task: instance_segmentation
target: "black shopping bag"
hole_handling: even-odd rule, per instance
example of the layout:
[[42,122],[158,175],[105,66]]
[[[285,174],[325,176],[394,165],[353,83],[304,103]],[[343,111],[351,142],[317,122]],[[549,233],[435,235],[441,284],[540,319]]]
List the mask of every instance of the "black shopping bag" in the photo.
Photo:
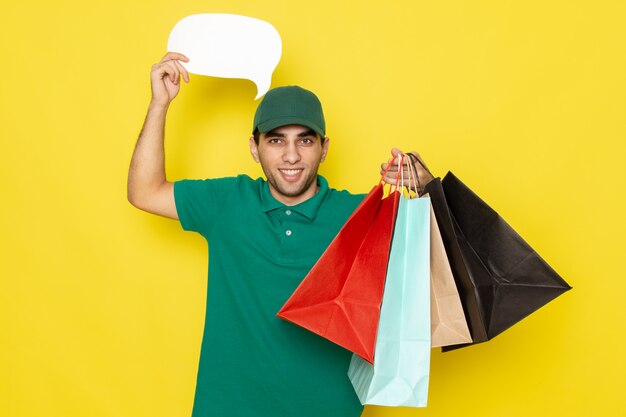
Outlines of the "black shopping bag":
[[[441,182],[431,182],[425,187],[432,200],[433,190],[443,193],[438,205],[446,204],[454,236],[446,229],[446,235],[451,240],[450,263],[456,265],[453,271],[464,305],[474,344],[491,339],[571,288],[500,216],[455,176],[450,171]],[[446,347],[444,351],[466,346],[468,344]],[[457,257],[460,252],[465,270]]]
[[461,301],[473,343],[483,342],[488,340],[480,309],[476,285],[470,269],[466,266],[461,245],[467,242],[457,239],[457,234],[454,222],[448,206],[440,178],[435,178],[426,185],[424,192],[430,196],[432,205],[445,249]]

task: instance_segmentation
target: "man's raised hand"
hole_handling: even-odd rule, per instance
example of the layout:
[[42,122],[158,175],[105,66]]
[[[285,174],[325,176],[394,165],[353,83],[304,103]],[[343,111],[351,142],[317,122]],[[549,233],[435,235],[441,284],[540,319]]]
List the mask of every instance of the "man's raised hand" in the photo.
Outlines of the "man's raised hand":
[[188,58],[182,54],[173,52],[168,52],[159,63],[153,65],[151,70],[152,104],[163,106],[168,106],[171,101],[176,97],[180,89],[180,81],[181,75],[185,82],[189,83],[189,76],[187,70],[183,67],[179,61],[188,62]]

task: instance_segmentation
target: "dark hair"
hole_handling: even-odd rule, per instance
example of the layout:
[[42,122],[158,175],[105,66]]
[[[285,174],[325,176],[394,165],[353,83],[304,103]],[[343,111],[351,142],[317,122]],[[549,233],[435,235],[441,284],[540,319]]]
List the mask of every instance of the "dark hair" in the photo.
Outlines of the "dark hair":
[[[255,129],[254,133],[253,131],[253,136],[254,140],[257,145],[259,144],[260,136],[261,133],[260,133],[258,129]],[[316,136],[320,137],[321,140],[321,141],[322,146],[325,140],[325,137],[321,137],[316,132]]]

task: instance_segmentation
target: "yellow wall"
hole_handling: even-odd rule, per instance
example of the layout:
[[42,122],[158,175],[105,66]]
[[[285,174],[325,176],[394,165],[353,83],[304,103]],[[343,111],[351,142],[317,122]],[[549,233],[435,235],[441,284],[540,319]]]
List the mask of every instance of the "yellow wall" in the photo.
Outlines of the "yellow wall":
[[[125,201],[127,165],[149,101],[149,68],[164,54],[169,31],[182,16],[202,12],[229,12],[257,17],[273,23],[283,37],[284,51],[272,85],[297,83],[316,91],[325,104],[332,150],[321,171],[335,187],[364,193],[377,181],[378,167],[392,146],[419,151],[437,174],[452,170],[495,208],[575,288],[491,342],[447,354],[433,351],[429,408],[421,410],[368,407],[363,416],[617,416],[626,413],[623,391],[625,338],[624,215],[626,104],[626,3],[620,0],[488,1],[242,1],[25,1],[3,4],[0,16],[0,211],[0,415],[10,417],[190,416],[204,315],[206,256],[202,237],[183,233],[176,222],[142,213]],[[167,168],[170,179],[224,176],[242,172],[260,176],[246,149],[257,93],[251,81],[192,77],[171,108],[167,129]]]

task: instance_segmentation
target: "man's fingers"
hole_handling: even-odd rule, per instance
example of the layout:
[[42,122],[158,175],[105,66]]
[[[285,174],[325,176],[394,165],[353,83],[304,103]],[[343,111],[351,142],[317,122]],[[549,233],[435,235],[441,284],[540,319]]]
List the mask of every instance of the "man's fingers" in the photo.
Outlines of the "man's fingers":
[[174,62],[180,73],[185,81],[186,82],[188,83],[189,81],[189,76],[187,70],[177,61],[171,61]]
[[185,82],[189,82],[189,76],[186,70],[179,61],[189,62],[189,59],[184,55],[179,53],[173,52],[168,52],[161,60],[159,64],[161,67],[161,69],[167,68],[160,75],[167,74],[171,82],[178,85],[180,79],[181,73]]
[[[386,170],[391,173],[392,172],[397,173],[398,171],[398,166],[396,162],[392,163],[389,162],[381,164],[381,173],[385,171]],[[409,172],[411,168],[407,163],[403,164],[402,169],[405,173]]]
[[168,52],[161,60],[160,62],[163,63],[167,61],[174,60],[182,60],[183,62],[187,62],[190,60],[186,56],[180,53],[174,52]]
[[162,66],[160,69],[162,78],[168,77],[173,84],[178,84],[180,75],[180,71],[174,61],[168,61],[160,65]]
[[[380,174],[384,182],[389,184],[408,187],[417,192],[421,193],[425,184],[429,182],[432,177],[419,161],[418,163],[406,153],[404,158],[400,172],[397,159],[404,154],[396,147],[391,150],[392,157],[386,162],[381,164]],[[410,152],[420,158],[418,152]]]
[[152,69],[153,73],[155,70],[159,75],[168,74],[174,73],[179,71],[177,67],[174,63],[176,61],[167,61],[165,62],[164,62],[153,65]]

